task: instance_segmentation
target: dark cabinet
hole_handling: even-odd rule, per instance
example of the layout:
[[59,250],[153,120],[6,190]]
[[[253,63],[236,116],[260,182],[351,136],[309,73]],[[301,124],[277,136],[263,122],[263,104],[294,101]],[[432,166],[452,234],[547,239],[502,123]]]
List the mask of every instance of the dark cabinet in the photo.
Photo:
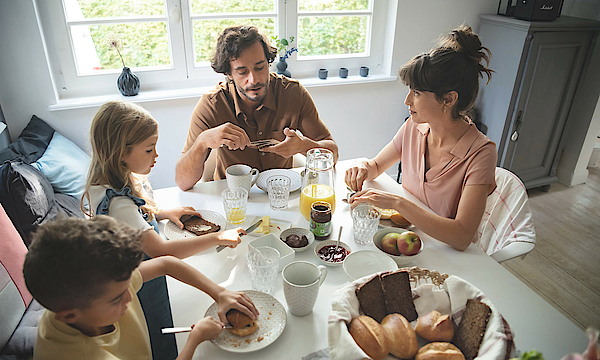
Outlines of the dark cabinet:
[[[488,129],[487,136],[496,143],[498,151],[498,166],[508,169],[519,176],[527,188],[546,186],[557,181],[556,170],[569,128],[573,121],[580,121],[572,107],[581,89],[582,80],[590,69],[590,61],[600,30],[600,22],[576,18],[562,17],[552,22],[535,22],[523,21],[496,15],[481,15],[481,28],[479,33],[483,44],[492,52],[490,67],[495,71],[488,85],[481,84],[481,94],[478,104],[480,120]],[[585,103],[577,102],[578,106],[590,106],[595,109],[596,101]]]

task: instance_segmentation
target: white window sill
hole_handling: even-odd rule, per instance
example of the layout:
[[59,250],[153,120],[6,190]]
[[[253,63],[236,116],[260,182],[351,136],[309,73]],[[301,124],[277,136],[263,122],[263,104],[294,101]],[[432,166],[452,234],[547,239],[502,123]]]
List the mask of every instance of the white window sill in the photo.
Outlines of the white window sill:
[[[128,97],[117,94],[66,99],[61,99],[55,104],[48,106],[48,111],[55,111],[84,108],[96,107],[113,100],[120,100],[129,101],[137,103],[172,100],[191,98],[198,98],[205,93],[215,88],[216,84],[211,86],[181,89],[165,90],[141,91],[137,96]],[[330,86],[381,82],[396,81],[398,76],[382,75],[370,75],[366,77],[356,75],[345,78],[341,78],[337,76],[329,77],[327,79],[311,78],[297,79],[307,88],[325,86]]]

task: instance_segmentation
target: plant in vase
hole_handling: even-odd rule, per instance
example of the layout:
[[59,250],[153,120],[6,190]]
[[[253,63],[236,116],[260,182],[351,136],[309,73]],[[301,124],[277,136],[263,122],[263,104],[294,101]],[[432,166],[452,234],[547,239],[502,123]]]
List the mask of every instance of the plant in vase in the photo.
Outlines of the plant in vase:
[[123,66],[122,72],[117,80],[117,84],[118,88],[123,96],[134,96],[138,94],[140,86],[140,82],[137,76],[127,67],[125,65],[121,52],[122,42],[119,38],[115,36],[111,36],[109,40],[109,45],[116,50],[122,62]]
[[289,50],[288,48],[294,40],[294,37],[290,37],[289,40],[285,38],[281,38],[281,39],[277,36],[272,36],[271,38],[275,44],[279,57],[279,61],[276,65],[278,74],[283,74],[284,76],[291,77],[291,73],[287,69],[288,64],[287,64],[286,60],[291,56],[293,52],[298,52],[297,47],[291,47]]

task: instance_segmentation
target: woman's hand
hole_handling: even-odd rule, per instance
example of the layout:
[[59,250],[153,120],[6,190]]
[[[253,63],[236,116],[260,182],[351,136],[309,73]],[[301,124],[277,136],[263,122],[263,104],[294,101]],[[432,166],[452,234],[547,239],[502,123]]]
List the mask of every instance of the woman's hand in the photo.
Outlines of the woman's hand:
[[156,217],[158,221],[165,219],[167,219],[175,223],[182,230],[184,226],[180,219],[184,215],[190,215],[201,216],[193,207],[189,206],[183,206],[185,207],[180,207],[169,209],[165,209],[158,213]]
[[359,191],[348,200],[350,204],[352,209],[353,209],[361,203],[368,203],[373,205],[382,209],[398,209],[399,207],[398,203],[404,198],[396,194],[375,189],[366,189],[368,190]]
[[255,321],[258,317],[259,313],[249,296],[245,292],[230,291],[223,288],[221,292],[217,295],[216,300],[218,307],[218,313],[219,317],[223,323],[227,323],[226,314],[230,309],[236,309],[247,315]]
[[222,245],[227,246],[231,248],[235,248],[239,244],[241,243],[241,239],[240,235],[246,235],[245,231],[241,228],[235,228],[237,229],[232,229],[221,232],[216,233],[217,239],[217,245]]
[[361,191],[364,181],[367,180],[368,174],[369,173],[368,166],[369,166],[368,161],[362,161],[361,163],[350,168],[346,170],[345,177],[345,181],[348,186],[354,191]]

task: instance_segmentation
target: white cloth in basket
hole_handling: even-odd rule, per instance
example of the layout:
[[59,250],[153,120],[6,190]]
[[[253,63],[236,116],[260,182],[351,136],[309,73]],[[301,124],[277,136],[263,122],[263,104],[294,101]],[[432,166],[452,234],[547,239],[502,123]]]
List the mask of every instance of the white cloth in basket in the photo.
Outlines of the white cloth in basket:
[[[514,354],[513,335],[508,325],[489,299],[477,288],[468,282],[456,276],[450,276],[443,284],[441,289],[430,283],[413,286],[413,299],[418,314],[424,315],[431,311],[436,310],[443,314],[451,314],[455,324],[459,324],[468,299],[477,299],[488,305],[492,311],[488,325],[477,359],[482,360],[499,360],[510,359]],[[330,359],[337,360],[370,359],[354,341],[348,330],[348,325],[354,317],[359,316],[359,303],[355,293],[358,286],[370,280],[373,275],[362,278],[337,290],[333,297],[332,304],[332,310],[328,319],[328,337]],[[395,359],[395,357],[388,355],[387,359]],[[412,322],[413,329],[416,325],[416,320]]]

